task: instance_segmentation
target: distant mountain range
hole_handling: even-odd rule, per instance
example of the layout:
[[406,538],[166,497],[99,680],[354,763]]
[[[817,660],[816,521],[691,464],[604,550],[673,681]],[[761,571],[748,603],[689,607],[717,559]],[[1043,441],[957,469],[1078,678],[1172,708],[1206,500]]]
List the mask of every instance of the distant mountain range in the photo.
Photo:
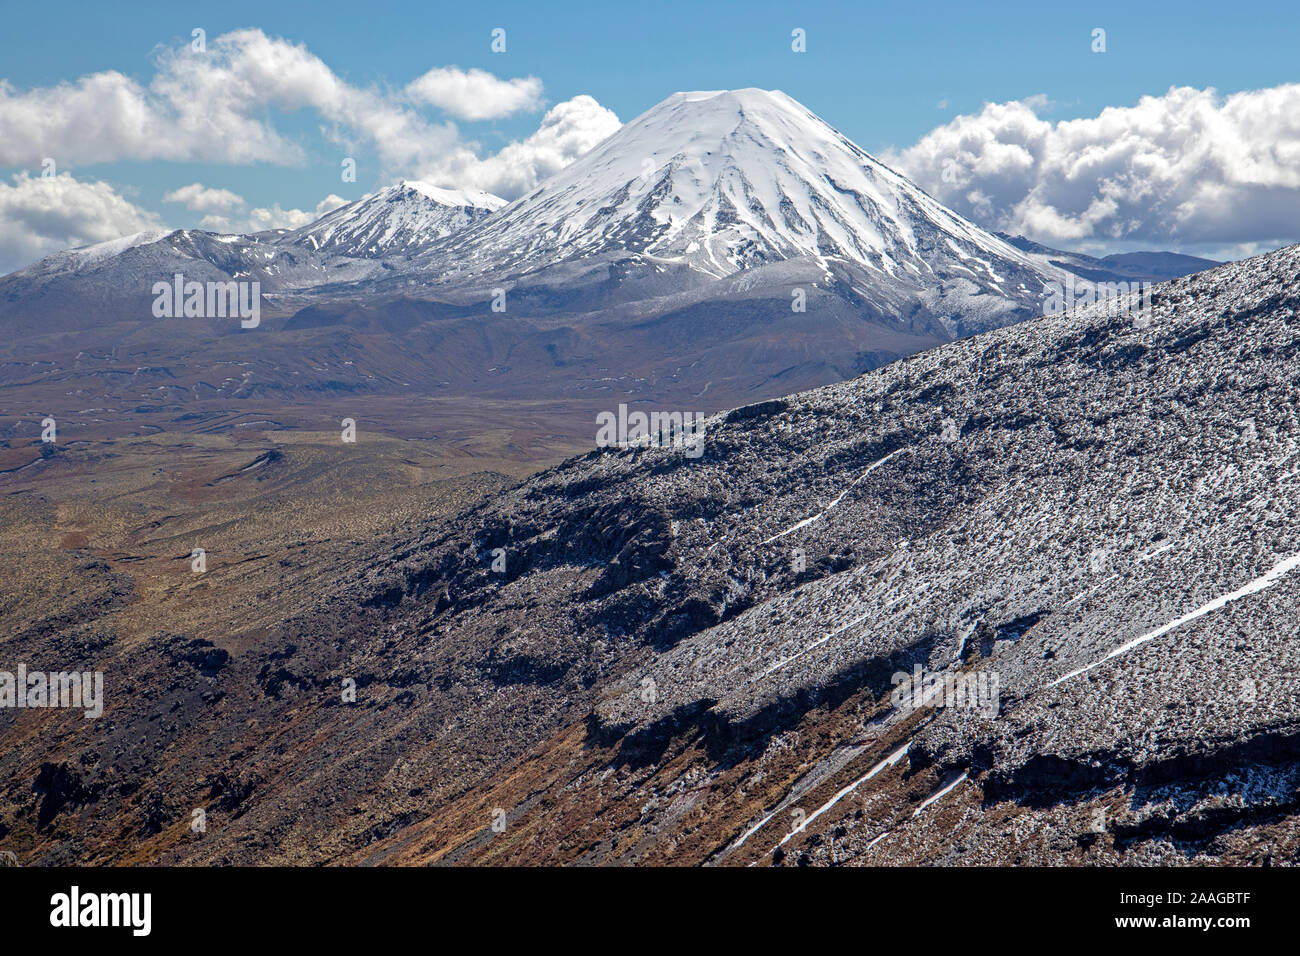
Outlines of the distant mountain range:
[[[609,408],[623,399],[705,411],[841,380],[934,345],[1040,314],[1046,288],[1071,273],[1086,278],[1162,278],[1210,265],[1206,261],[1157,253],[1090,259],[987,232],[950,211],[783,93],[747,90],[674,94],[512,204],[488,194],[402,181],[294,230],[230,236],[195,230],[151,232],[54,255],[0,280],[0,320],[11,336],[0,352],[0,396],[34,399],[43,408],[85,406],[94,394],[166,421],[205,415],[196,400],[259,397],[297,404],[328,396],[444,393],[506,399],[551,399]],[[259,282],[263,319],[254,330],[225,318],[155,318],[152,289],[179,274],[197,283]]]
[[1161,282],[1210,269],[1223,263],[1212,260],[1172,252],[1139,252],[1114,254],[1099,258],[1053,249],[1024,237],[996,233],[999,237],[1042,263],[1067,271],[1091,282],[1113,282],[1126,281]]

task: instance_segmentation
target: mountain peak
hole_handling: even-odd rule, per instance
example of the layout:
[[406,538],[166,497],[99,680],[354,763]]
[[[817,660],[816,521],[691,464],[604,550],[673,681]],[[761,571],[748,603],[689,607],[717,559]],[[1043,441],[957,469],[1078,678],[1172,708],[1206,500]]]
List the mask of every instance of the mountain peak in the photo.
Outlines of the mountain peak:
[[948,314],[986,307],[993,300],[1027,306],[1053,276],[1019,250],[955,214],[783,92],[750,89],[678,92],[656,104],[504,211],[430,250],[430,257],[452,282],[523,273],[544,265],[602,255],[681,264],[712,278],[786,260],[801,260],[828,277],[836,264],[864,272],[862,288],[885,283],[896,289],[941,289],[939,309]]
[[443,188],[420,180],[403,180],[334,210],[309,225],[288,233],[279,240],[282,244],[305,244],[311,248],[357,258],[373,258],[391,255],[409,255],[507,205],[504,199],[479,190]]
[[442,205],[461,208],[485,209],[491,211],[506,205],[506,200],[485,191],[469,189],[461,189],[440,187],[423,180],[401,180],[400,182],[379,192],[394,195],[414,193],[422,196]]
[[733,90],[679,92],[669,96],[634,119],[610,139],[614,140],[626,129],[643,127],[697,132],[701,136],[726,135],[748,122],[766,126],[773,124],[791,129],[804,125],[825,126],[824,122],[796,100],[779,90],[746,88]]
[[750,87],[730,90],[696,91],[683,91],[675,93],[664,99],[655,109],[671,103],[707,103],[715,100],[719,105],[762,106],[800,106],[797,102],[781,91]]

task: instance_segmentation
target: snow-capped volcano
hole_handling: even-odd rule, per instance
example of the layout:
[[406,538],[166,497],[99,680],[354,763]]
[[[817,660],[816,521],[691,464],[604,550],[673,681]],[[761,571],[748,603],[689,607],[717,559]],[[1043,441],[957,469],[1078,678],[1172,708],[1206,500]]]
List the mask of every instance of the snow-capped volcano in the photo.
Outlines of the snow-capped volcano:
[[387,255],[403,255],[418,251],[506,205],[505,200],[484,191],[446,189],[423,182],[407,180],[384,188],[332,211],[314,222],[284,235],[277,244],[294,245],[354,258],[372,258]]
[[[427,314],[467,315],[489,309],[495,323],[529,347],[483,358],[486,368],[507,365],[523,376],[523,354],[554,365],[537,378],[552,379],[560,368],[605,381],[602,369],[638,367],[649,382],[668,380],[748,398],[759,389],[814,387],[944,342],[1042,314],[1048,283],[1065,280],[1070,265],[1022,250],[956,215],[782,92],[747,90],[672,94],[518,200],[406,181],[384,188],[298,229],[239,236],[189,230],[141,235],[49,258],[0,281],[0,320],[49,328],[74,328],[151,316],[149,290],[180,273],[193,282],[256,281],[269,306],[286,314],[310,310],[299,324],[332,328],[356,321],[356,304],[383,310],[395,299],[420,300]],[[536,349],[534,319],[550,331],[557,316],[568,331]],[[497,290],[509,290],[509,309],[500,313]],[[473,323],[464,329],[463,345],[482,333]],[[386,353],[376,367],[392,366]]]
[[797,258],[855,264],[887,280],[920,288],[965,278],[978,290],[1016,299],[1041,292],[1044,270],[1019,250],[951,212],[905,178],[884,165],[785,93],[745,88],[734,91],[676,93],[650,109],[497,216],[442,243],[449,263],[465,263],[464,249],[474,248],[473,270],[522,271],[546,263],[612,251],[678,261],[716,277],[758,265]]

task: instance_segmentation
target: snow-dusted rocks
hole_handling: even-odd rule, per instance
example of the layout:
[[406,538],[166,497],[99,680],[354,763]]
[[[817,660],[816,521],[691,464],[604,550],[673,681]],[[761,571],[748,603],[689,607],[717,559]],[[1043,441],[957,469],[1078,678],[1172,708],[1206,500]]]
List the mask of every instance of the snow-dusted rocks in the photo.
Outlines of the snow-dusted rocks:
[[[850,381],[716,416],[707,422],[704,456],[690,461],[669,448],[596,452],[538,476],[467,517],[459,533],[416,544],[366,582],[358,594],[424,620],[449,658],[510,652],[530,687],[555,689],[528,697],[529,720],[587,694],[586,740],[617,774],[590,811],[607,834],[615,801],[646,809],[594,857],[623,860],[686,844],[714,862],[767,863],[792,853],[812,862],[1260,862],[1270,852],[1295,856],[1300,750],[1300,398],[1293,371],[1300,349],[1300,246],[1160,285],[1145,322],[1097,308],[1031,321],[928,351]],[[944,686],[984,674],[994,699],[916,708],[895,702],[896,677],[922,671]],[[515,563],[503,582],[472,555],[504,548]],[[588,793],[555,788],[545,799],[576,808]],[[673,816],[674,794],[692,793],[690,826]],[[526,719],[507,716],[504,692],[483,712],[496,722]],[[802,809],[807,829],[791,836],[790,811]]]

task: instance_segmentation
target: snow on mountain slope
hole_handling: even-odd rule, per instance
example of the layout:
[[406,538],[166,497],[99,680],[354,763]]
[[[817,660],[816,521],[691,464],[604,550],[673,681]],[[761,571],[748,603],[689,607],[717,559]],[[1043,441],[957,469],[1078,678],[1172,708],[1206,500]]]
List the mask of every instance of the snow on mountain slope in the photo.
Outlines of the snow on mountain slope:
[[258,281],[263,295],[284,291],[305,292],[328,282],[361,282],[380,273],[381,264],[372,260],[344,257],[281,241],[275,232],[248,235],[218,234],[200,230],[177,230],[170,232],[147,232],[49,256],[0,280],[0,298],[10,307],[0,313],[6,321],[33,322],[42,327],[72,321],[75,325],[134,318],[149,320],[151,312],[140,307],[141,301],[151,301],[154,283],[170,280],[177,273],[197,282],[239,280]]
[[443,189],[420,181],[402,181],[334,210],[311,224],[285,234],[276,241],[282,245],[296,245],[349,257],[364,258],[410,254],[473,223],[505,205],[505,200],[483,191]]
[[166,230],[145,230],[135,234],[56,252],[10,274],[35,279],[55,276],[83,274],[106,264],[111,264],[121,256],[133,250],[158,243],[175,234]]
[[[737,298],[731,277],[743,272],[743,298],[788,313],[792,289],[803,289],[820,315],[839,310],[921,331],[933,342],[1007,324],[1039,311],[1047,283],[1066,275],[951,212],[782,92],[747,90],[673,94],[513,204],[483,192],[441,189],[421,182],[400,182],[331,212],[308,226],[287,232],[204,239],[198,230],[172,234],[148,256],[122,255],[124,277],[102,276],[131,287],[139,267],[195,271],[184,258],[195,251],[206,264],[235,277],[255,275],[276,292],[351,299],[437,288],[452,301],[481,302],[483,288],[532,286],[538,294],[513,301],[541,312],[588,312],[644,301],[653,315]],[[71,260],[39,264],[28,272],[48,277],[72,271]],[[97,260],[96,272],[114,268],[119,257]]]
[[[459,747],[479,767],[489,746],[528,752],[455,803],[426,809],[431,822],[466,814],[459,834],[418,821],[355,859],[541,862],[912,863],[1252,863],[1300,860],[1300,497],[1300,423],[1293,369],[1300,347],[1299,246],[1160,285],[1142,322],[1098,305],[949,344],[841,383],[708,418],[703,456],[689,459],[679,448],[605,449],[569,461],[380,559],[358,582],[354,603],[385,608],[389,632],[407,634],[401,667],[420,654],[428,673],[483,674],[484,702],[444,712],[457,728],[436,741],[440,760]],[[504,808],[521,839],[508,848],[482,840],[484,805]],[[515,559],[508,579],[486,567],[493,547]],[[917,674],[939,698],[894,693]]]
[[168,235],[167,230],[145,230],[135,234],[71,249],[53,255],[42,261],[53,267],[69,267],[75,270],[84,268],[119,255],[127,250],[159,241]]
[[640,253],[650,261],[675,260],[717,277],[769,262],[805,257],[826,266],[833,261],[850,262],[885,280],[919,288],[966,281],[974,292],[988,292],[1017,300],[1036,295],[1055,272],[1036,263],[1019,250],[946,209],[905,178],[876,160],[803,106],[780,91],[747,90],[676,93],[649,110],[496,217],[452,238],[430,253],[456,271],[471,248],[475,254],[462,275],[519,271],[558,261],[606,253]]
[[407,254],[422,249],[504,206],[505,200],[482,191],[445,189],[417,181],[403,181],[336,209],[299,230],[248,234],[220,234],[199,230],[153,230],[51,255],[11,275],[22,283],[34,280],[42,285],[60,277],[84,277],[108,271],[107,278],[127,289],[157,273],[156,279],[178,271],[200,278],[258,278],[266,289],[308,290],[326,281],[362,281],[377,273],[372,264],[353,261]]
[[390,256],[400,257],[426,247],[503,206],[506,201],[481,191],[444,189],[424,183],[407,181],[390,186],[333,211],[299,230],[262,232],[248,235],[211,233],[203,230],[150,231],[52,255],[4,278],[0,284],[5,300],[24,303],[22,313],[33,313],[29,301],[58,302],[69,316],[86,312],[75,302],[94,303],[96,316],[142,316],[138,301],[158,280],[169,280],[176,272],[197,281],[258,280],[263,294],[286,293],[305,295],[343,285],[364,296],[391,265],[375,261]]

